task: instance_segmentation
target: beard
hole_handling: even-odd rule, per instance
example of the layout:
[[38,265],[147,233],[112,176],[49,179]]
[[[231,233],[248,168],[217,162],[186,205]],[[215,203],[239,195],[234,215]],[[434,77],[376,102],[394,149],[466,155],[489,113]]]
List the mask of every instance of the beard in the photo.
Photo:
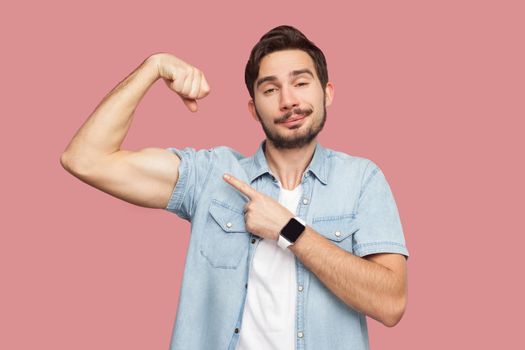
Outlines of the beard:
[[[316,138],[319,133],[323,128],[325,124],[327,116],[325,99],[323,99],[323,112],[320,120],[309,127],[305,132],[290,136],[284,136],[268,127],[263,121],[256,107],[255,109],[257,117],[261,125],[268,140],[278,149],[291,149],[304,147],[304,146],[309,144],[312,140]],[[294,113],[308,116],[312,114],[312,110],[307,110],[293,109]],[[290,111],[282,117],[272,122],[278,123],[288,119],[293,113]]]

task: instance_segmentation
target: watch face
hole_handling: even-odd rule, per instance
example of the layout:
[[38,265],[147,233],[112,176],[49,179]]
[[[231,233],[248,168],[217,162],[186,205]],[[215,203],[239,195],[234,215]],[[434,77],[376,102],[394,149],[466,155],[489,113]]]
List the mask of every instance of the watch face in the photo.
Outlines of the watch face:
[[292,218],[282,230],[281,233],[286,239],[292,243],[294,243],[305,229],[305,226],[303,225],[298,221],[294,218]]

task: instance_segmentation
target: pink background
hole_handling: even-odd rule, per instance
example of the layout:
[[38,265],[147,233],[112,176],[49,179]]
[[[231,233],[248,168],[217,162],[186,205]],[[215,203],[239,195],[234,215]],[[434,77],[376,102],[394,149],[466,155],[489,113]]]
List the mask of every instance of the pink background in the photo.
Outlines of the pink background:
[[524,191],[523,140],[525,62],[523,6],[521,1],[425,1],[315,2],[294,1],[232,2],[98,1],[92,2],[51,1],[2,4],[0,13],[2,101],[1,153],[2,161],[2,209],[0,253],[0,349],[167,349],[171,337],[189,234],[189,224],[168,212],[135,206],[90,187],[66,172],[59,163],[61,152],[102,98],[152,52],[169,51],[205,71],[212,93],[200,103],[200,112],[192,115],[161,80],[151,88],[136,111],[134,122],[122,148],[136,151],[144,147],[209,147],[225,144],[251,156],[265,134],[247,113],[248,94],[244,85],[244,66],[253,45],[265,31],[283,23],[298,27],[325,52],[336,95],[320,140],[324,146],[374,160],[384,171],[392,187],[401,216],[409,251],[409,304],[403,319],[395,328],[387,328],[369,318],[371,349],[513,349],[522,347],[523,308],[522,264]]

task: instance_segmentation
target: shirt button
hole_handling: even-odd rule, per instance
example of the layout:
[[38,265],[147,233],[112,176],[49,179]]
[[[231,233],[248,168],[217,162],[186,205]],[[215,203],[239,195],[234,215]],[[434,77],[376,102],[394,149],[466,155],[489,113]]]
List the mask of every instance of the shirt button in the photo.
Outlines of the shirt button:
[[235,328],[234,332],[237,333],[239,333],[239,329],[237,328]]
[[256,239],[254,238],[252,238],[251,242],[253,245],[256,241]]
[[303,287],[301,284],[299,287],[298,285],[298,290],[301,291],[303,291]]
[[302,204],[303,203],[305,205],[307,205],[309,202],[307,198],[303,198]]
[[340,231],[336,231],[335,234],[335,236],[339,237],[341,234],[341,232]]
[[298,336],[299,338],[303,338],[304,335],[303,332],[299,331],[301,332],[298,332]]
[[231,228],[232,227],[232,223],[230,222],[229,221],[226,225],[227,228]]
[[247,284],[246,282],[245,287],[247,290]]

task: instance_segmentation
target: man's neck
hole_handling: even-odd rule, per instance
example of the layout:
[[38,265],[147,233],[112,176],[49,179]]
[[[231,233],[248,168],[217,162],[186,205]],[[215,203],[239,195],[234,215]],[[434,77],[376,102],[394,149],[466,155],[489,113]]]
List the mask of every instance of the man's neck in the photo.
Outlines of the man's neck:
[[276,149],[273,144],[267,140],[265,143],[265,156],[269,167],[271,171],[279,180],[281,182],[282,188],[291,190],[298,186],[301,182],[303,173],[313,158],[317,142],[317,138],[315,138],[307,145],[301,148],[287,149]]

